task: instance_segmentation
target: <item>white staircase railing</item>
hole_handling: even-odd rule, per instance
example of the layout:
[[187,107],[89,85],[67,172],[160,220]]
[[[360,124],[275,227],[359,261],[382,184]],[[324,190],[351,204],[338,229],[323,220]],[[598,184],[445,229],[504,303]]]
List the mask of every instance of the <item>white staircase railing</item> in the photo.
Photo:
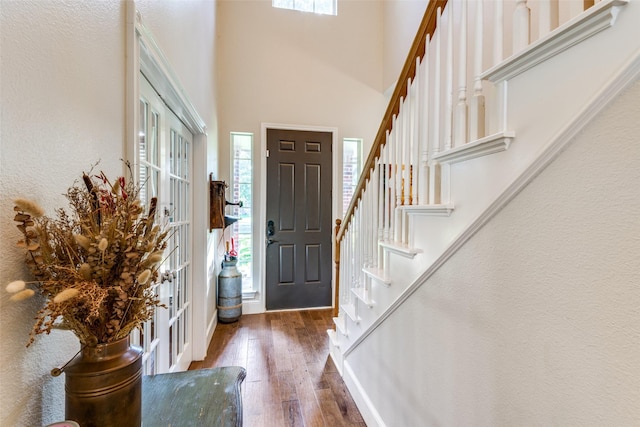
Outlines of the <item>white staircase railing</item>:
[[625,4],[625,0],[528,0],[432,0],[429,4],[387,109],[345,218],[336,227],[337,260],[335,319],[338,331],[332,337],[338,346],[339,335],[349,336],[349,328],[359,324],[364,311],[375,305],[373,288],[377,284],[390,286],[389,257],[394,253],[411,259],[422,249],[414,247],[412,220],[413,215],[449,215],[454,208],[451,190],[451,164],[508,149],[514,133],[507,129],[506,80],[501,74],[492,72],[499,64],[512,63],[510,77],[523,70],[518,58],[534,45],[548,46],[531,52],[542,62],[563,49],[545,40],[560,27],[571,28],[576,17],[588,10],[603,9]]

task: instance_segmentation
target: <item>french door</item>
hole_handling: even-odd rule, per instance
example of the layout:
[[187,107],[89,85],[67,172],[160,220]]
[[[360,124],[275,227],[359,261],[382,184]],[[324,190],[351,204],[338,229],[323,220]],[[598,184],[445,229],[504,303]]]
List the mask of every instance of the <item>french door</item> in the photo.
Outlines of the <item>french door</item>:
[[157,212],[159,224],[169,230],[168,246],[155,290],[160,300],[167,308],[157,308],[154,317],[140,330],[134,333],[133,341],[144,349],[143,362],[144,374],[150,375],[159,373],[186,370],[192,360],[192,318],[191,314],[192,276],[191,254],[192,242],[192,209],[191,178],[193,162],[192,155],[192,134],[162,101],[142,74],[140,78],[139,127],[137,153],[139,181],[141,185],[140,199],[143,206],[147,206],[152,197],[158,197]]

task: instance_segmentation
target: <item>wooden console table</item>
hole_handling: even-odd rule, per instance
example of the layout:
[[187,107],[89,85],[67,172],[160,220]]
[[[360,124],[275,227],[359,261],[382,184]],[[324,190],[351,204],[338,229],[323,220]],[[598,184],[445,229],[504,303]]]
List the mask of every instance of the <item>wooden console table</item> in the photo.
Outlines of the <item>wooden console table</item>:
[[196,426],[219,427],[242,427],[242,407],[240,386],[246,375],[245,369],[241,367],[222,367],[217,368],[144,376],[142,380],[142,427],[189,427]]

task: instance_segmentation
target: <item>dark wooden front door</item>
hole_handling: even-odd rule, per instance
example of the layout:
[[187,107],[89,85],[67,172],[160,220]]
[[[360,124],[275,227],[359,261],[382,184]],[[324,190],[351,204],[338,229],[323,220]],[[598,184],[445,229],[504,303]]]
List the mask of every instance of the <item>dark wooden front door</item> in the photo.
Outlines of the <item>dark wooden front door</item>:
[[331,306],[331,246],[332,232],[331,221],[332,133],[325,132],[267,129],[267,147],[269,155],[267,161],[267,197],[266,306],[267,310]]

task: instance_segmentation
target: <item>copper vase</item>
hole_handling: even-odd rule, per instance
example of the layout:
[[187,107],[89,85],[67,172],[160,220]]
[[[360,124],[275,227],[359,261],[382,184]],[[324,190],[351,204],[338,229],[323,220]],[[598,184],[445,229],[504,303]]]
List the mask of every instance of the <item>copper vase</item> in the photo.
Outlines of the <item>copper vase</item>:
[[142,349],[131,345],[128,337],[112,343],[99,344],[94,347],[86,347],[71,362],[65,369],[65,418],[78,422],[83,427],[141,427]]

